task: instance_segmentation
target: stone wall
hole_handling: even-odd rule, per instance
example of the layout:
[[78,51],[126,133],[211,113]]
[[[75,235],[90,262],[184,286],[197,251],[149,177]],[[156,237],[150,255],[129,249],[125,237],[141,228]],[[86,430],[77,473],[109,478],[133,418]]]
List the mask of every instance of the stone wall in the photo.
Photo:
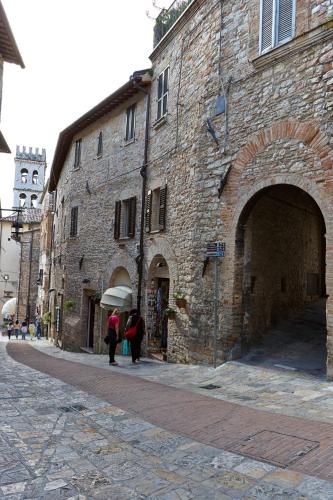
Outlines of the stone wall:
[[37,301],[38,289],[37,282],[39,271],[40,234],[39,224],[36,225],[30,225],[30,227],[24,228],[24,232],[20,237],[21,252],[20,263],[20,270],[18,296],[18,307],[17,314],[19,321],[23,321],[24,319],[35,320]]
[[[221,25],[220,2],[194,1],[185,20],[181,19],[151,55],[154,69],[152,95],[156,96],[158,75],[166,66],[170,66],[169,108],[166,123],[159,127],[151,127],[150,183],[161,177],[168,183],[168,224],[166,234],[153,237],[160,240],[159,246],[168,245],[178,265],[174,283],[188,294],[188,308],[185,314],[179,310],[176,330],[169,333],[182,350],[186,338],[189,361],[212,363],[213,331],[213,267],[210,261],[202,278],[206,242],[218,240],[226,242],[227,252],[220,265],[218,357],[220,361],[236,357],[241,352],[238,345],[244,320],[242,283],[235,253],[236,230],[241,212],[248,201],[262,188],[278,183],[296,185],[312,196],[319,206],[326,223],[328,245],[332,238],[332,151],[331,147],[332,123],[332,28],[327,19],[331,12],[330,2],[321,2],[318,10],[312,1],[297,2],[296,35],[292,41],[260,57],[258,48],[259,2],[223,2]],[[215,109],[217,95],[225,95],[227,102],[227,112],[216,116]],[[332,290],[332,261],[328,251],[326,286]],[[332,329],[332,306],[328,303],[328,324]],[[207,130],[207,117],[215,133],[216,141]],[[229,175],[223,190],[219,189],[227,171]],[[156,104],[152,105],[152,117],[156,116]]]
[[[138,252],[141,206],[141,191],[142,181],[140,170],[143,163],[146,110],[145,95],[139,91],[132,97],[74,137],[61,173],[57,188],[57,199],[54,223],[54,243],[51,287],[56,290],[52,303],[54,324],[56,306],[61,306],[62,326],[58,336],[53,324],[52,335],[59,338],[62,346],[67,349],[76,350],[87,346],[88,301],[90,297],[102,294],[104,290],[110,287],[112,278],[119,268],[125,268],[129,275],[133,293],[133,307],[137,303],[137,268],[136,259]],[[115,201],[127,199],[136,195],[136,229],[134,238],[114,240]],[[97,302],[95,310],[94,347],[95,352],[100,352],[104,347],[100,339],[105,337],[106,319],[105,315],[100,319],[102,312]],[[135,141],[125,142],[126,109],[136,102]],[[78,233],[75,237],[70,236],[70,225],[71,209],[74,205],[78,207]],[[81,163],[78,169],[73,169],[75,142],[82,138]],[[101,130],[103,135],[103,154],[97,158],[97,140]],[[68,311],[62,306],[68,299],[75,300],[75,309]]]

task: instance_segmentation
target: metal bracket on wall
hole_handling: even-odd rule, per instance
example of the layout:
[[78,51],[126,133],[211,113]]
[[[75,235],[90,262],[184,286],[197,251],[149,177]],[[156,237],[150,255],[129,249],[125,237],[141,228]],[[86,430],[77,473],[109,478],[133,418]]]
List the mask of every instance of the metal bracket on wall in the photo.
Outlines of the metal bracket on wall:
[[231,165],[229,165],[225,171],[221,176],[220,181],[220,185],[218,189],[218,198],[220,198],[222,194],[223,190],[225,186],[231,169]]
[[216,132],[210,119],[208,117],[206,121],[207,130],[211,135],[217,145],[219,145],[219,142],[217,137]]

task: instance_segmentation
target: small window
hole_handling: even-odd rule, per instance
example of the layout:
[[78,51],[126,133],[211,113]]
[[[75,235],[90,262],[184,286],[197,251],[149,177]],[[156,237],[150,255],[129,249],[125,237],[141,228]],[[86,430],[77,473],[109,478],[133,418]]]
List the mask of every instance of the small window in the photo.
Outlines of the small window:
[[98,138],[97,151],[97,157],[101,157],[103,153],[103,137],[102,130],[99,134]]
[[33,171],[32,182],[33,184],[37,185],[38,183],[38,171],[34,170],[36,171]]
[[21,182],[25,184],[26,182],[27,184],[28,176],[28,170],[26,169],[22,169],[21,172]]
[[169,81],[169,68],[167,68],[158,76],[158,85],[157,108],[157,120],[161,119],[161,118],[167,114],[168,108],[168,103]]
[[37,208],[37,195],[33,194],[32,196],[31,194],[31,208]]
[[127,108],[126,117],[126,130],[125,141],[129,141],[134,139],[135,133],[135,116],[136,106],[135,104]]
[[271,49],[284,43],[293,38],[295,27],[295,13],[296,9],[295,0],[261,0],[260,19],[260,53],[264,53]]
[[133,238],[135,235],[136,211],[136,197],[135,197],[120,201],[116,201],[115,208],[115,214],[114,235],[115,239]]
[[72,207],[71,212],[71,217],[70,236],[72,237],[76,236],[78,231],[78,207],[76,206],[77,207]]
[[166,212],[167,190],[166,184],[163,188],[157,188],[157,189],[148,191],[146,202],[145,219],[145,224],[146,232],[150,232],[163,231],[166,225]]
[[80,167],[81,159],[81,151],[82,139],[78,139],[75,144],[75,152],[74,165],[74,169],[78,169]]
[[26,206],[26,195],[23,193],[21,193],[19,197],[20,201],[20,207],[22,208]]

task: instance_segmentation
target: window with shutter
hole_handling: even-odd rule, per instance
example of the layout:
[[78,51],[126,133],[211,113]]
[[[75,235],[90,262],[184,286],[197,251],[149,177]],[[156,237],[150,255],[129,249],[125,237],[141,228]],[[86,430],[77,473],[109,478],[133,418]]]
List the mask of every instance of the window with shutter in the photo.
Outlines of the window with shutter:
[[74,165],[74,169],[78,169],[80,167],[81,159],[81,151],[82,139],[78,139],[75,143],[75,150]]
[[78,225],[78,207],[76,206],[77,207],[72,207],[71,212],[71,221],[70,232],[70,236],[73,237],[77,235]]
[[150,190],[147,195],[146,201],[145,220],[145,228],[146,232],[150,232],[151,230],[151,219],[152,199],[152,191]]
[[128,220],[128,234],[127,236],[132,239],[135,235],[136,214],[136,197],[134,197],[127,200],[129,201]]
[[98,138],[97,153],[97,157],[101,157],[103,153],[103,137],[102,130],[99,134]]
[[115,239],[119,239],[120,237],[120,227],[121,209],[121,201],[116,201],[115,206],[115,212],[114,231],[114,237]]
[[166,212],[167,192],[167,185],[165,185],[165,187],[160,189],[160,193],[159,220],[159,227],[160,231],[165,229],[166,221]]
[[260,52],[264,53],[277,46],[290,40],[294,36],[295,22],[295,18],[296,0],[261,0],[260,21]]
[[136,105],[134,104],[127,109],[126,116],[126,128],[125,141],[129,141],[134,139],[135,135],[135,115]]
[[161,118],[167,114],[168,110],[168,103],[169,81],[169,68],[167,68],[158,76],[157,109],[157,120],[161,119]]

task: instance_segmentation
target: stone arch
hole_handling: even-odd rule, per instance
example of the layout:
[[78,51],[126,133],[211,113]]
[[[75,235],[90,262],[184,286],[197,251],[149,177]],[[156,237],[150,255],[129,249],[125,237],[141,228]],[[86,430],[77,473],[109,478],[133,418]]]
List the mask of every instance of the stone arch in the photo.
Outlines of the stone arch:
[[[244,235],[247,224],[246,220],[247,216],[252,210],[253,204],[265,190],[275,186],[277,187],[282,186],[297,188],[310,198],[317,207],[322,216],[323,230],[322,234],[326,235],[326,273],[324,270],[324,277],[326,274],[326,294],[332,295],[330,288],[332,273],[332,268],[327,247],[329,247],[332,234],[331,220],[329,206],[329,200],[325,202],[325,194],[320,187],[313,182],[301,176],[286,174],[263,180],[254,186],[240,198],[233,212],[231,225],[228,242],[230,257],[234,263],[229,268],[230,273],[228,278],[232,284],[230,299],[230,309],[226,316],[231,315],[226,321],[231,327],[227,334],[226,343],[227,357],[240,357],[242,338],[244,311],[244,285],[243,278],[245,270],[244,251]],[[332,331],[330,317],[330,306],[332,299],[328,298],[326,306],[328,345],[332,336]],[[328,351],[328,359],[327,370],[328,376],[332,376],[332,369],[330,365],[330,351]],[[228,338],[232,339],[228,344]]]
[[122,268],[126,270],[130,278],[131,283],[131,287],[135,293],[137,285],[136,281],[137,279],[137,268],[134,260],[128,256],[118,256],[113,258],[107,267],[104,276],[105,281],[104,288],[108,287],[113,276],[116,270]]
[[146,259],[146,277],[148,277],[148,273],[153,260],[156,255],[161,255],[166,261],[168,265],[169,271],[171,288],[178,282],[178,266],[177,262],[176,255],[170,244],[164,239],[162,239],[152,241],[147,250]]
[[246,145],[241,148],[237,154],[234,162],[233,169],[238,179],[244,167],[251,162],[256,154],[262,152],[268,145],[277,140],[285,139],[286,140],[297,140],[302,142],[311,149],[314,153],[320,157],[321,161],[322,167],[326,169],[331,169],[333,162],[333,151],[330,145],[329,137],[320,131],[319,127],[311,123],[302,123],[295,121],[288,120],[274,123],[269,127],[264,128],[250,137]]

